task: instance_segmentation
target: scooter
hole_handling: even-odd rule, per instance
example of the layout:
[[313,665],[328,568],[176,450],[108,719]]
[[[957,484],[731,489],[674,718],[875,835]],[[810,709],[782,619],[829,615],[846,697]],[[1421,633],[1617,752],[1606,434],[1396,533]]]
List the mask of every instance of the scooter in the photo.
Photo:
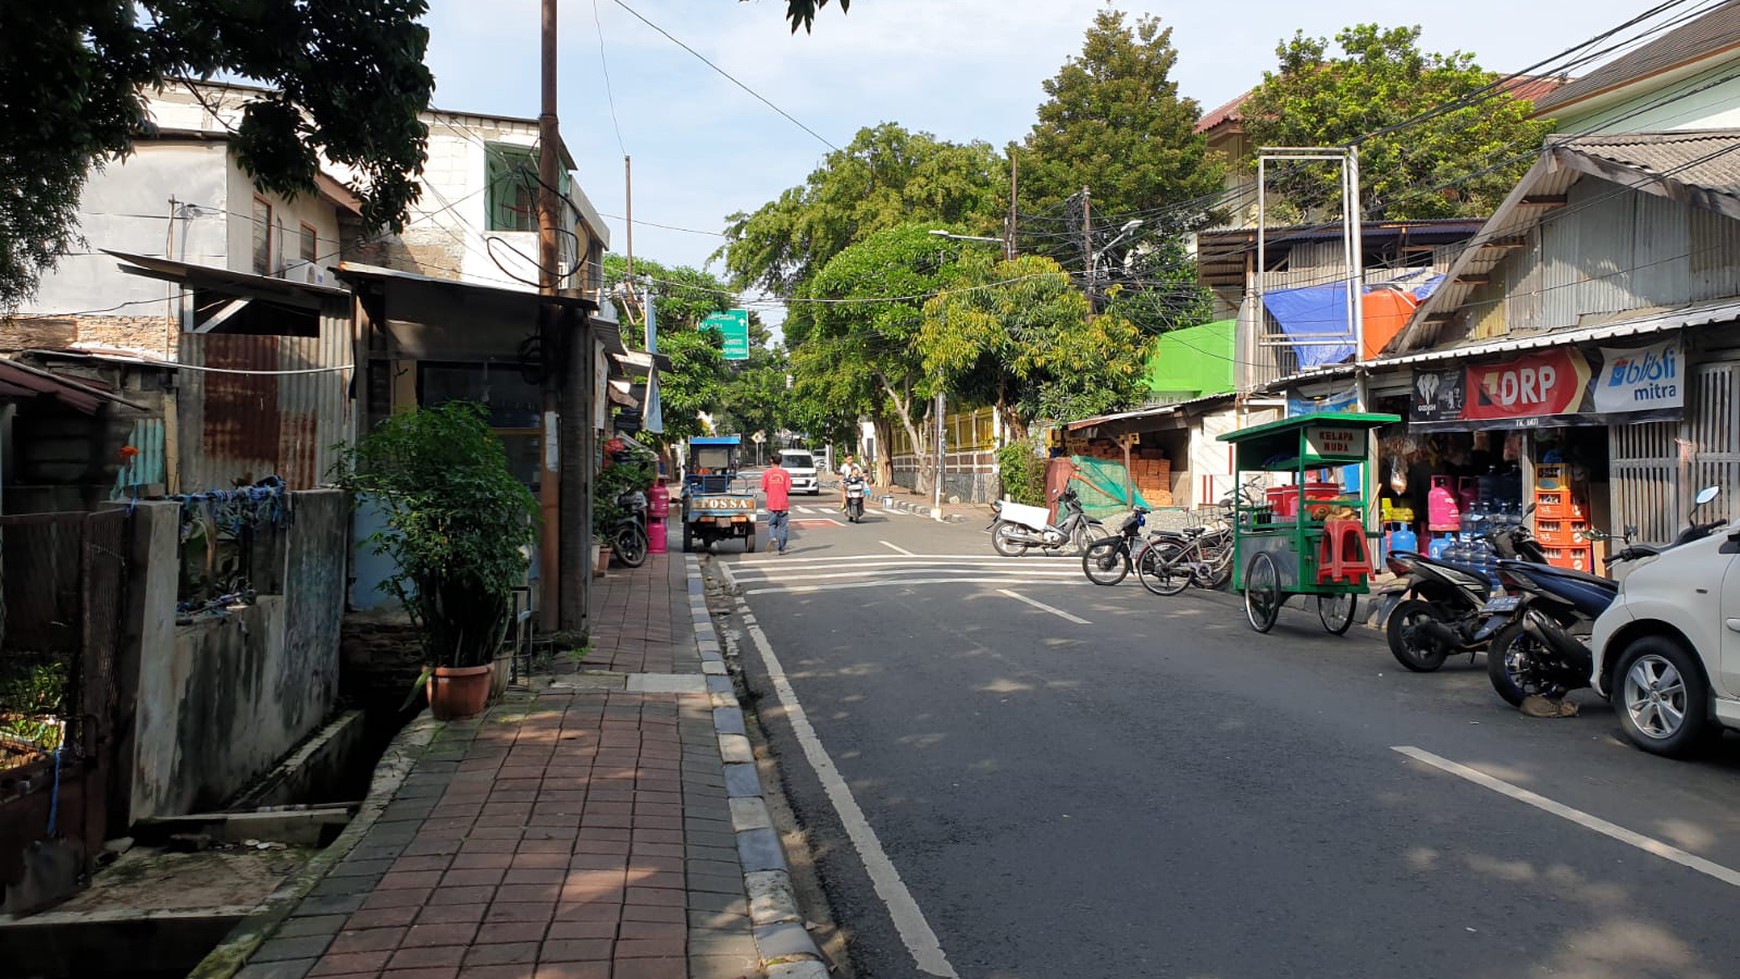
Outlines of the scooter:
[[[1589,686],[1593,655],[1587,641],[1594,620],[1614,602],[1619,587],[1616,581],[1579,571],[1516,561],[1499,561],[1499,577],[1508,594],[1504,600],[1494,599],[1487,607],[1515,604],[1512,618],[1493,636],[1488,656],[1488,674],[1496,692],[1512,706],[1520,706],[1527,696],[1538,695],[1556,700],[1569,691]],[[1696,522],[1696,510],[1714,500],[1721,491],[1713,485],[1697,493],[1687,526],[1666,546],[1630,544],[1605,560],[1606,565],[1648,559],[1683,544],[1709,536],[1724,521]]]
[[648,505],[646,495],[637,489],[620,495],[616,502],[627,511],[609,531],[613,559],[630,568],[639,568],[645,561],[651,548],[646,526]]
[[855,475],[845,480],[846,505],[846,513],[849,522],[856,523],[861,522],[864,514],[864,503],[867,491],[864,477]]
[[[1503,626],[1489,606],[1495,586],[1484,568],[1435,558],[1409,551],[1391,553],[1387,563],[1398,578],[1379,593],[1402,598],[1390,613],[1386,632],[1391,653],[1403,667],[1415,672],[1437,671],[1451,653],[1467,652],[1471,656],[1486,648],[1490,638]],[[1499,558],[1546,565],[1545,554],[1526,526],[1519,524],[1486,533],[1485,539]]]
[[1003,501],[994,504],[995,518],[987,529],[991,534],[994,549],[1002,556],[1011,557],[1023,555],[1031,548],[1039,548],[1049,552],[1068,547],[1084,552],[1089,544],[1108,535],[1104,523],[1087,515],[1074,489],[1065,489],[1058,497],[1059,511],[1063,516],[1057,525],[1048,524],[1046,508]]

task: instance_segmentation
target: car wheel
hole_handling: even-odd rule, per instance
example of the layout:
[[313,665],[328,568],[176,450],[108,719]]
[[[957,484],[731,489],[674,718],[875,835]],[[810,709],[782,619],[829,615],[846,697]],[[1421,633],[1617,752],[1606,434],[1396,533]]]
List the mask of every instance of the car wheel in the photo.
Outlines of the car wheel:
[[1683,758],[1694,754],[1720,730],[1709,718],[1709,686],[1700,660],[1677,642],[1665,636],[1645,636],[1629,644],[1619,658],[1610,699],[1628,739],[1645,751],[1669,757]]

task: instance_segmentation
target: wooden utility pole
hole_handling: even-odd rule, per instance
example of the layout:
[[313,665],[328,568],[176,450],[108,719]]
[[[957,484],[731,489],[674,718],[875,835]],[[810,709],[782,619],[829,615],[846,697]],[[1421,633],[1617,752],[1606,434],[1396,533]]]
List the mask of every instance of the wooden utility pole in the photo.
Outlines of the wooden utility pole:
[[[542,302],[539,307],[539,327],[545,367],[540,490],[541,531],[539,557],[541,583],[540,627],[548,632],[560,629],[561,581],[561,509],[559,439],[561,413],[559,380],[563,363],[559,333],[563,323],[553,302]],[[541,0],[541,104],[539,117],[538,274],[539,296],[553,298],[558,294],[559,251],[557,233],[557,191],[560,180],[559,130],[557,116],[557,0]],[[589,572],[582,563],[581,576]]]
[[1090,314],[1097,313],[1097,305],[1095,295],[1095,260],[1091,234],[1091,222],[1090,189],[1084,185],[1082,192],[1082,243],[1085,266],[1085,290],[1090,308]]

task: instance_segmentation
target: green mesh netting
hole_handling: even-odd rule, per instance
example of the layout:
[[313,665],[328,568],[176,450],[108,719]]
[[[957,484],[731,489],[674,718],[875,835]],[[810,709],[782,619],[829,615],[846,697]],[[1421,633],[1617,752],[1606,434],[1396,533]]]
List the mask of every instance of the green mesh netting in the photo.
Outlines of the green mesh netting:
[[1077,470],[1072,480],[1084,509],[1089,515],[1100,519],[1128,511],[1134,506],[1149,507],[1139,490],[1127,483],[1125,467],[1120,462],[1073,455],[1071,459]]

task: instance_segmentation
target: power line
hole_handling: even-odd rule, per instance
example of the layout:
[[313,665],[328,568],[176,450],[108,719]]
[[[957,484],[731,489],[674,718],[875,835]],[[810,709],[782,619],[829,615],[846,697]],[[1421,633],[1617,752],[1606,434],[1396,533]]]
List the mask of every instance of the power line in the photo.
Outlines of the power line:
[[628,155],[621,132],[616,110],[608,64],[606,56],[604,35],[599,11],[598,0],[593,0],[592,6],[598,39],[600,58],[611,117],[619,147],[624,156]]
[[621,0],[612,0],[618,5],[651,28],[679,46],[738,87],[767,106],[834,151],[841,152],[840,148],[824,137],[702,55],[694,49],[645,17]]

